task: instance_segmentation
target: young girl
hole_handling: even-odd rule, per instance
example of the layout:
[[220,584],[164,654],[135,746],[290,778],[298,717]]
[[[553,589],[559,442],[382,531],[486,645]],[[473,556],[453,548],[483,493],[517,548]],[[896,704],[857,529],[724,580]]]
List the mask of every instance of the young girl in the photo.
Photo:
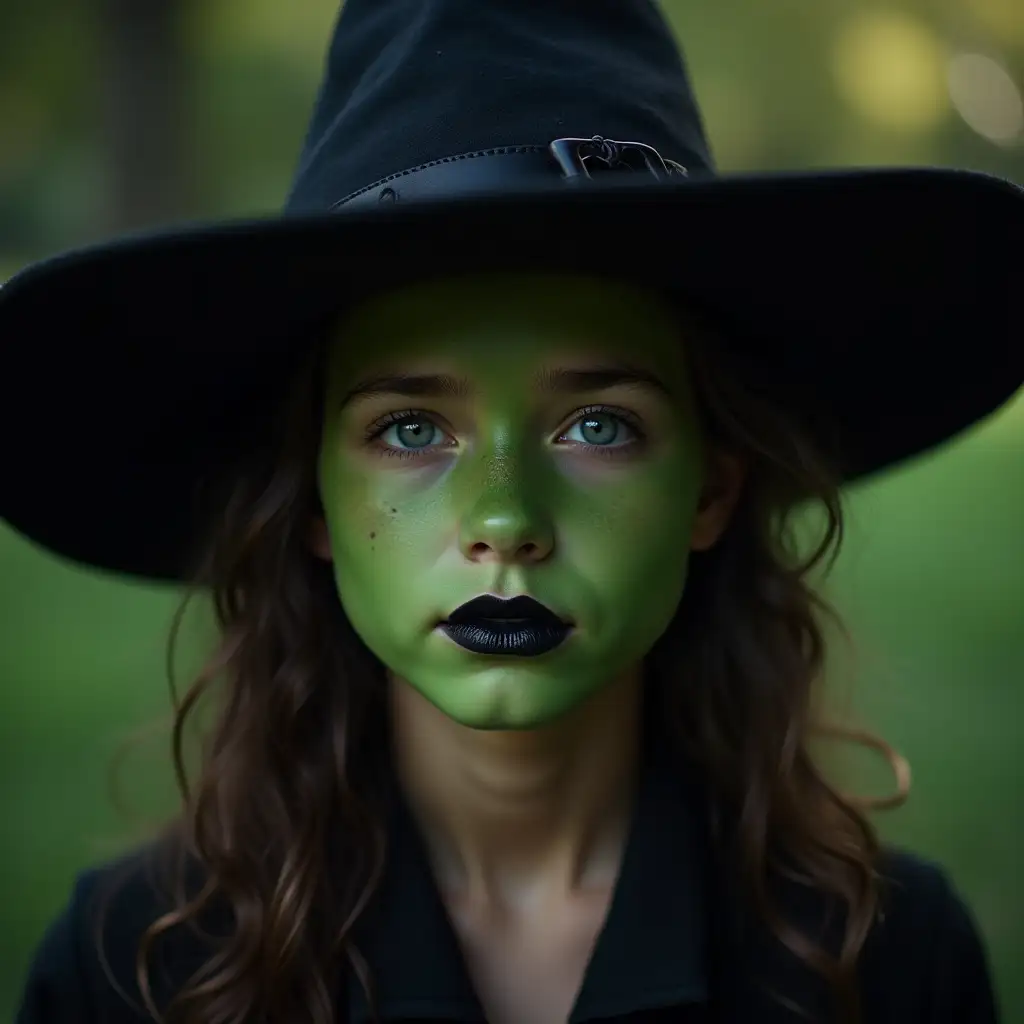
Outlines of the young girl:
[[[827,608],[808,579],[842,539],[841,485],[937,444],[998,407],[1022,382],[1009,314],[1024,204],[1014,185],[938,170],[716,180],[681,61],[666,27],[646,0],[536,4],[440,0],[348,0],[286,218],[121,242],[30,269],[0,296],[4,402],[16,430],[3,512],[27,536],[85,564],[209,589],[221,631],[216,649],[177,710],[174,749],[182,810],[152,844],[84,874],[37,951],[18,1024],[159,1020],[192,1024],[281,1024],[420,1020],[540,1024],[610,1021],[991,1024],[997,1017],[984,953],[971,917],[939,866],[880,845],[861,805],[833,788],[808,748],[830,729],[819,716]],[[213,710],[195,772],[186,771],[183,730],[204,707]],[[801,546],[793,515],[812,505],[825,512],[821,544]],[[23,384],[45,380],[45,404]]]

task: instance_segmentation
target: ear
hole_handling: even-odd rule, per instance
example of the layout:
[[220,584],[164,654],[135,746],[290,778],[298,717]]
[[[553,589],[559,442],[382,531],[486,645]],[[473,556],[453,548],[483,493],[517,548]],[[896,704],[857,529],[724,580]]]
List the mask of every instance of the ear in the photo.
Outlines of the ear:
[[321,514],[313,517],[310,523],[307,539],[310,550],[316,557],[328,562],[334,561],[330,543],[330,538],[325,519]]
[[705,480],[691,534],[691,550],[704,552],[714,546],[727,528],[740,497],[747,474],[747,465],[740,456],[712,449],[709,453]]

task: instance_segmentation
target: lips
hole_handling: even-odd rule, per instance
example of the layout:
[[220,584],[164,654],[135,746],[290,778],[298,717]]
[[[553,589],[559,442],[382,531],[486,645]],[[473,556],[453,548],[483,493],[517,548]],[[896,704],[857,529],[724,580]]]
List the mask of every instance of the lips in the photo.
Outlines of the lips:
[[572,627],[544,605],[532,598],[524,595],[508,599],[482,595],[471,600],[453,611],[439,627],[453,642],[473,653],[500,656],[535,657],[555,649],[566,639]]

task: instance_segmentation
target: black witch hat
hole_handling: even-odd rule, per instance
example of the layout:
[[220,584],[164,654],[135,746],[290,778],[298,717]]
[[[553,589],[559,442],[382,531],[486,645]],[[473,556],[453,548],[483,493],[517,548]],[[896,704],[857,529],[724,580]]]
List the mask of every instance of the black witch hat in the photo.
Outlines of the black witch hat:
[[194,504],[195,484],[242,450],[329,319],[376,290],[433,275],[515,270],[606,275],[656,286],[713,315],[724,339],[758,369],[762,386],[821,436],[846,479],[862,477],[941,443],[1001,406],[1024,381],[1021,304],[1024,293],[1024,190],[1011,183],[976,173],[922,168],[729,177],[715,175],[697,105],[674,39],[652,0],[347,0],[331,44],[326,74],[285,211],[281,217],[199,226],[125,239],[59,256],[25,270],[0,289],[0,430],[6,446],[0,512],[17,529],[54,552],[94,566],[155,578],[178,579],[189,564],[208,515]]

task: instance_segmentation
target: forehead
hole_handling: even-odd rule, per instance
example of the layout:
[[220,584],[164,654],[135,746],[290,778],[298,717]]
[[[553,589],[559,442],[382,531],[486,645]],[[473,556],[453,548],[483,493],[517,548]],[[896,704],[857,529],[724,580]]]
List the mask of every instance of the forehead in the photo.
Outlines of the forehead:
[[684,376],[682,340],[678,319],[670,301],[653,291],[613,281],[571,276],[491,275],[432,280],[378,294],[338,321],[330,337],[329,378],[336,385],[349,385],[368,374],[383,372],[447,372],[509,381],[529,381],[542,366],[585,365],[588,360],[609,357],[647,368],[670,384]]

